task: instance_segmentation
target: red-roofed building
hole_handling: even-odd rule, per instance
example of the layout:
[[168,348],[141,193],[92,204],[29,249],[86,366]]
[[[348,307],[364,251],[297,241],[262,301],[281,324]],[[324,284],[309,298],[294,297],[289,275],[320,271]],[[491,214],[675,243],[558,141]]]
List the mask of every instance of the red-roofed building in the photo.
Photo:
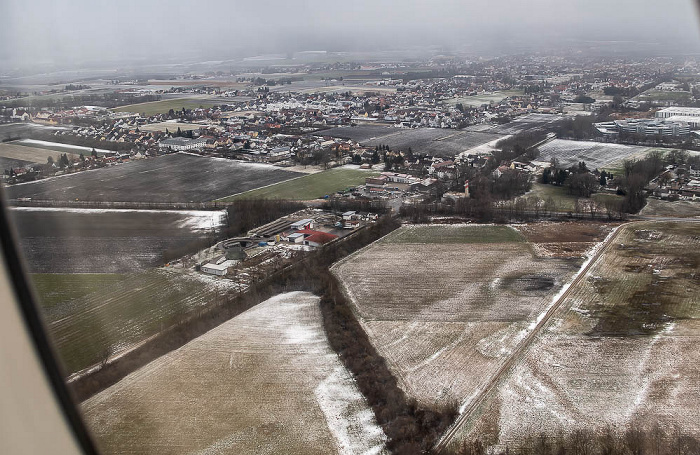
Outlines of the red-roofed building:
[[320,246],[333,240],[339,236],[325,232],[307,229],[305,229],[296,231],[296,233],[305,235],[302,243],[305,245],[316,247]]

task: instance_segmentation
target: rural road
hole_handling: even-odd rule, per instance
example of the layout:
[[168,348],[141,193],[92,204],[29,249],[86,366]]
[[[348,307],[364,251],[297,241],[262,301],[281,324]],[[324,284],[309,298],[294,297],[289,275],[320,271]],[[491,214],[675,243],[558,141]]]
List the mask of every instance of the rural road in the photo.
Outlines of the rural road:
[[597,251],[571,282],[568,287],[544,314],[533,329],[498,369],[484,387],[473,399],[469,405],[446,432],[434,447],[433,452],[437,454],[444,453],[460,432],[463,426],[472,419],[479,408],[483,405],[499,383],[507,376],[522,357],[538,334],[569,295],[576,287],[580,281],[584,279],[588,271],[613,242],[623,227],[631,223],[627,223],[620,226],[605,240]]

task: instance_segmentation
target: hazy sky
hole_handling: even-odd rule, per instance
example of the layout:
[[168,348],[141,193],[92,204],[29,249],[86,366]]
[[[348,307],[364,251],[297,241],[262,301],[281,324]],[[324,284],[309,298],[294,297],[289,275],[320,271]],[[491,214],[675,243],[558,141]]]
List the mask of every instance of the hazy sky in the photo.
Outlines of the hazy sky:
[[614,40],[667,45],[675,43],[679,53],[698,51],[700,40],[695,2],[688,0],[509,0],[467,1],[343,0],[285,1],[171,0],[166,1],[130,0],[0,0],[0,61],[7,65],[48,62],[69,64],[87,61],[114,61],[126,59],[158,60],[183,58],[222,59],[276,52],[284,53],[303,50],[361,50],[436,45],[455,50],[468,46],[490,46],[505,52],[523,45],[566,44],[575,40]]

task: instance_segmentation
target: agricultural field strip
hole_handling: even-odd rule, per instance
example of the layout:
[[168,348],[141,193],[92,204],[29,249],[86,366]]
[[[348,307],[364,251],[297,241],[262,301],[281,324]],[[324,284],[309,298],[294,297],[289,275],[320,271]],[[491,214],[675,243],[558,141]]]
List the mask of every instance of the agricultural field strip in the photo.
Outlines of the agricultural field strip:
[[[50,156],[53,160],[57,160],[61,152],[38,147],[26,146],[15,142],[10,143],[4,143],[0,144],[0,156],[5,158],[26,161],[32,163],[45,164]],[[72,153],[67,153],[69,159],[74,159],[78,157],[78,154]]]
[[[588,272],[587,280],[581,282],[538,337],[508,380],[499,387],[499,394],[490,401],[480,421],[498,416],[498,443],[500,447],[522,439],[524,435],[583,429],[594,431],[606,425],[622,428],[629,424],[653,425],[655,421],[663,427],[677,425],[691,436],[698,433],[697,413],[699,395],[697,339],[700,321],[697,303],[698,224],[682,221],[677,223],[641,222],[630,224],[618,238],[615,249],[610,249]],[[659,237],[642,237],[648,233]]]
[[571,293],[576,286],[586,275],[588,271],[608,248],[621,231],[621,226],[613,230],[581,268],[574,279],[562,289],[545,313],[541,314],[534,326],[516,348],[501,365],[489,381],[470,402],[467,408],[463,410],[455,422],[445,433],[434,448],[434,453],[444,453],[455,437],[463,431],[462,427],[477,417],[473,415],[485,402],[487,397],[493,393],[496,387],[512,370],[515,365],[523,356],[538,334],[549,321],[552,316]]
[[447,156],[457,154],[500,139],[508,135],[494,129],[479,131],[466,129],[458,131],[452,129],[430,128],[397,129],[391,126],[373,125],[362,125],[355,127],[337,127],[315,133],[316,135],[346,138],[357,141],[366,146],[373,147],[377,145],[387,145],[396,150],[406,150],[410,147],[415,152],[428,152]]
[[[132,373],[121,381],[84,402],[82,408],[102,449],[127,448],[130,452],[167,453],[174,447],[189,453],[359,453],[375,454],[384,453],[385,438],[365,400],[347,371],[330,348],[323,329],[317,297],[305,292],[292,292],[271,298]],[[143,431],[153,424],[163,431]],[[173,426],[172,416],[179,416]]]
[[561,166],[568,167],[576,164],[581,161],[584,161],[589,169],[593,169],[597,168],[602,169],[626,159],[642,155],[649,149],[648,147],[596,142],[590,141],[579,141],[559,139],[555,139],[539,147],[540,154],[539,161],[548,161],[552,158],[556,158]]
[[69,209],[49,207],[13,208],[9,213],[19,235],[19,242],[30,272],[42,273],[129,273],[143,269],[162,265],[163,253],[185,244],[200,241],[210,236],[212,229],[218,229],[222,224],[223,212],[212,211],[131,210],[127,209]]
[[298,175],[300,176],[293,177],[287,180],[282,181],[269,184],[250,190],[243,191],[217,199],[215,200],[218,201],[225,202],[230,201],[234,198],[240,197],[244,197],[245,195],[252,194],[257,191],[263,191],[272,187],[285,183],[289,183],[295,180],[303,178],[309,175]]
[[303,175],[286,180],[221,198],[216,200],[225,202],[237,199],[252,198],[256,197],[301,200],[311,200],[343,190],[349,187],[353,187],[364,183],[366,177],[378,176],[378,173],[356,169],[348,169],[340,167],[310,174]]
[[[71,199],[109,201],[150,202],[189,201],[196,202],[209,201],[237,191],[243,191],[256,188],[262,185],[283,181],[295,177],[298,173],[287,171],[270,165],[241,163],[233,160],[203,157],[182,153],[175,153],[153,159],[141,160],[110,167],[61,176],[60,182],[55,178],[46,179],[8,187],[7,192],[9,198],[31,197],[37,199],[45,198],[58,200]],[[151,171],[158,169],[157,173],[143,171]]]
[[[355,304],[352,308],[378,350],[388,361],[402,388],[411,396],[424,403],[462,401],[481,385],[481,378],[469,374],[469,365],[480,365],[479,369],[495,370],[501,359],[524,335],[528,326],[552,300],[560,285],[570,280],[578,269],[568,260],[535,259],[529,245],[521,241],[520,236],[505,243],[478,244],[474,236],[463,237],[462,242],[472,240],[470,245],[412,244],[391,243],[391,238],[404,238],[401,231],[415,228],[408,225],[359,252],[348,261],[340,260],[332,269],[341,279],[344,291]],[[523,292],[515,290],[520,277],[531,272],[537,269],[537,276],[550,282],[546,290]],[[503,236],[489,232],[495,228],[511,230],[502,226],[465,225],[467,232],[482,230],[482,237],[490,236],[493,242],[503,242]],[[426,243],[443,236],[444,231],[461,226],[430,226],[434,235],[425,238]],[[391,300],[391,287],[380,283],[391,283],[402,290],[404,298]],[[441,264],[456,264],[462,262],[470,266],[458,273],[456,268],[441,268]],[[439,282],[423,279],[439,269],[443,271]],[[454,285],[443,286],[444,282],[465,284],[455,289]],[[402,260],[399,264],[388,259],[400,256]],[[423,296],[420,302],[413,300],[414,294]],[[500,282],[498,276],[512,277]],[[390,272],[402,268],[406,273]],[[513,259],[504,263],[503,258],[509,256]],[[368,272],[370,265],[375,272]],[[414,226],[420,232],[422,227]]]
[[197,280],[179,273],[158,270],[133,276],[111,286],[105,291],[94,292],[82,298],[74,300],[48,314],[48,327],[61,357],[70,373],[75,373],[99,363],[108,354],[110,358],[136,345],[157,332],[162,324],[170,319],[184,316],[187,312],[211,302],[220,295],[220,291]]

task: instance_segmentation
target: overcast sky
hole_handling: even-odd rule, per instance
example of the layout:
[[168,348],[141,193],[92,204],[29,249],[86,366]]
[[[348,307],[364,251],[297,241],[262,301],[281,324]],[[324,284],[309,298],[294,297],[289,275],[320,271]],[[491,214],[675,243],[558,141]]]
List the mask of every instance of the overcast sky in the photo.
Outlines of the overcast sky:
[[502,52],[519,51],[523,45],[560,44],[590,40],[634,41],[652,46],[675,44],[679,53],[698,52],[700,40],[695,4],[690,0],[491,0],[463,1],[349,0],[279,1],[177,0],[159,1],[137,0],[0,0],[0,61],[7,65],[46,62],[72,64],[87,61],[117,61],[125,59],[161,60],[182,58],[223,59],[277,52],[284,53],[305,50],[367,50],[436,45],[455,50],[478,44],[478,48],[491,47]]

